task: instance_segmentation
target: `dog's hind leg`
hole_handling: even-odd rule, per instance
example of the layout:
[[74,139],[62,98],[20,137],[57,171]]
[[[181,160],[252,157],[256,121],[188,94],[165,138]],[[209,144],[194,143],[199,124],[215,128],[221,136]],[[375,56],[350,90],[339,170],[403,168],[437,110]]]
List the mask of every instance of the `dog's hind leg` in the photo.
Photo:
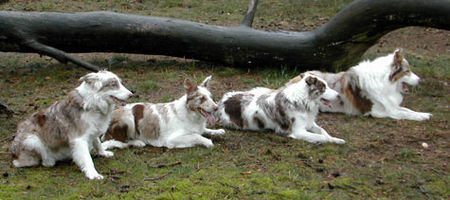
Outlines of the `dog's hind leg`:
[[40,159],[36,153],[25,150],[22,150],[17,159],[13,160],[13,162],[12,163],[14,167],[29,167],[39,165],[40,161]]
[[55,165],[55,158],[51,157],[47,149],[38,136],[34,134],[30,134],[23,142],[24,150],[23,155],[19,156],[19,158],[17,162],[16,161],[17,165],[13,163],[16,166],[24,166],[22,167],[38,165],[41,159],[42,161],[42,165],[46,167],[51,167]]
[[86,177],[90,179],[103,179],[103,176],[98,173],[95,168],[94,165],[92,158],[89,151],[89,146],[87,142],[84,138],[78,138],[71,141],[70,146],[72,150],[72,157],[74,162],[80,167],[81,171],[85,173]]
[[202,145],[206,147],[210,148],[214,146],[211,140],[197,134],[190,134],[188,135],[180,133],[181,134],[174,134],[170,137],[168,138],[167,145],[168,148],[183,148],[192,147],[196,145]]
[[100,140],[98,137],[94,139],[93,144],[94,147],[97,153],[101,156],[109,158],[110,157],[114,156],[114,153],[110,151],[106,151],[107,148],[104,148],[100,141]]

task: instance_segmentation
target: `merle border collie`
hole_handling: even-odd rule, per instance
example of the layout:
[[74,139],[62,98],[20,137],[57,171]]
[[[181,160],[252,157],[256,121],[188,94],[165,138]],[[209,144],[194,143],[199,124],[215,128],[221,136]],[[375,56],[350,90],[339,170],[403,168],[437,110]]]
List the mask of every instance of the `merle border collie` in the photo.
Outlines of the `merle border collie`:
[[104,179],[96,170],[90,152],[93,148],[99,156],[109,157],[114,156],[112,152],[106,151],[101,146],[99,136],[105,133],[111,120],[111,114],[114,109],[116,103],[123,103],[133,94],[121,84],[121,80],[114,74],[108,71],[103,70],[96,73],[90,73],[79,79],[81,83],[78,87],[71,91],[65,99],[56,102],[46,109],[35,113],[28,119],[19,124],[15,138],[10,147],[13,158],[12,165],[16,167],[26,167],[35,166],[41,164],[46,167],[50,167],[54,166],[56,161],[71,159],[76,163],[89,179]]
[[326,131],[315,123],[316,114],[317,116],[320,101],[332,107],[331,102],[337,98],[338,93],[328,87],[325,81],[311,74],[303,74],[305,76],[288,85],[275,90],[268,88],[258,87],[248,91],[238,91],[226,93],[218,104],[220,109],[215,113],[219,124],[225,127],[243,130],[248,130],[259,131],[268,129],[292,138],[303,140],[313,143],[324,143],[329,142],[341,144],[345,143],[344,140],[330,136]]
[[351,115],[368,115],[379,118],[388,117],[401,120],[415,120],[419,121],[431,119],[432,113],[416,112],[401,106],[403,98],[402,93],[407,93],[409,90],[407,85],[417,86],[421,79],[412,71],[408,62],[401,54],[401,49],[397,49],[392,53],[386,56],[379,57],[372,61],[364,61],[346,71],[335,74],[316,71],[308,72],[324,79],[331,88],[339,92],[339,99],[335,106],[331,108],[321,103],[320,111],[325,112],[339,112]]
[[166,103],[132,103],[118,109],[113,112],[113,120],[107,132],[102,138],[103,142],[102,144],[105,149],[116,148],[125,148],[131,145],[132,146],[142,147],[148,144],[157,147],[180,148],[192,147],[196,145],[202,145],[206,147],[214,147],[211,140],[202,136],[204,133],[221,135],[225,133],[224,129],[214,130],[206,128],[207,122],[213,126],[216,120],[213,114],[218,107],[211,97],[211,94],[207,88],[212,77],[208,76],[200,85],[196,86],[189,80],[185,81],[186,94],[177,100]]

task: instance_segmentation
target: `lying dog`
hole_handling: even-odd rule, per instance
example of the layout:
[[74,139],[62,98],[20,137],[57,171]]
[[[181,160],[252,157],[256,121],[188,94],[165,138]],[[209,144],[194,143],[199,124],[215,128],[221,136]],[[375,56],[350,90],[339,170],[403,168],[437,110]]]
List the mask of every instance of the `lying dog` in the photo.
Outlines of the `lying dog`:
[[19,124],[15,138],[10,148],[13,158],[13,166],[18,167],[26,167],[39,165],[42,160],[42,166],[49,167],[54,166],[55,161],[71,159],[76,163],[89,179],[103,179],[103,176],[97,172],[90,154],[92,147],[100,156],[109,157],[113,156],[113,152],[105,151],[101,146],[99,136],[105,133],[111,120],[111,114],[114,109],[116,103],[123,103],[133,94],[123,86],[119,78],[113,73],[106,71],[101,71],[97,73],[90,73],[84,76],[80,79],[81,83],[77,88],[70,92],[68,96],[63,100],[56,102],[47,109],[34,113],[29,119]]
[[402,93],[408,92],[408,84],[413,86],[418,85],[420,78],[411,71],[408,61],[401,56],[401,50],[397,49],[394,53],[376,59],[372,61],[364,61],[346,71],[337,74],[314,71],[308,72],[320,77],[327,81],[331,88],[339,92],[339,102],[332,108],[322,104],[319,111],[326,112],[340,112],[352,115],[368,115],[379,118],[386,117],[397,119],[417,120],[418,121],[431,119],[432,114],[428,113],[416,112],[404,107],[399,106],[403,99]]
[[292,138],[299,139],[314,143],[320,143],[331,142],[341,144],[345,143],[344,140],[330,136],[326,131],[315,123],[315,118],[318,113],[319,101],[331,106],[330,102],[337,98],[338,94],[327,86],[326,82],[319,78],[306,73],[304,78],[294,81],[289,85],[276,90],[261,87],[255,88],[249,91],[242,91],[226,93],[219,103],[219,110],[215,113],[218,120],[218,124],[227,127],[236,129],[257,131],[267,129],[273,130],[277,132]]
[[206,122],[212,125],[216,122],[212,113],[218,109],[217,105],[213,100],[210,93],[207,88],[212,76],[208,76],[199,86],[194,86],[188,79],[185,83],[186,94],[179,99],[172,102],[155,104],[147,103],[136,103],[130,104],[118,109],[113,112],[113,120],[107,132],[102,138],[103,142],[102,144],[105,149],[116,148],[124,148],[130,145],[140,147],[144,146],[148,144],[156,147],[183,148],[201,145],[208,147],[213,147],[212,141],[202,136],[203,133],[216,134],[225,134],[224,129],[214,130],[206,128]]

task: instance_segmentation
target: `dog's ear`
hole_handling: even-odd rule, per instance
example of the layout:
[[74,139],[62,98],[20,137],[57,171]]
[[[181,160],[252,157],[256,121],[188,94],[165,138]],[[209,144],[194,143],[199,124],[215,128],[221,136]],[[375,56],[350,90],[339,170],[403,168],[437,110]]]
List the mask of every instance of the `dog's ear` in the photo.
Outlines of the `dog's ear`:
[[209,85],[209,83],[212,78],[212,75],[208,76],[206,79],[205,77],[204,81],[199,85],[205,87],[206,89]]
[[193,85],[190,79],[186,79],[184,83],[184,88],[185,86],[186,91],[188,94],[193,92],[195,90],[196,86]]
[[305,77],[306,73],[302,73],[297,76],[293,78],[287,83],[284,85],[286,86],[294,84],[301,81],[304,77]]
[[400,47],[398,50],[397,48],[394,52],[394,59],[393,63],[394,63],[393,67],[398,67],[400,66],[401,68],[401,64],[403,60],[402,51],[403,51]]
[[317,82],[317,78],[310,76],[308,76],[305,80],[305,81],[308,85],[309,86],[315,84]]
[[99,78],[93,73],[90,73],[84,76],[79,79],[80,83],[85,82],[89,85],[93,87],[98,89],[101,88],[102,84]]

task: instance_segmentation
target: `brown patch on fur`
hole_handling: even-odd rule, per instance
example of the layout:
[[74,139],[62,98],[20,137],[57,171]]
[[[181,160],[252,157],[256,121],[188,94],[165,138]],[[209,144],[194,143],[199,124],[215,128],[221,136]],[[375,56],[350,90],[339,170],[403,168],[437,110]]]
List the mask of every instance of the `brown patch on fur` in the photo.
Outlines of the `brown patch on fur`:
[[285,102],[282,101],[286,98],[281,94],[283,93],[278,93],[275,97],[276,108],[275,111],[275,120],[280,126],[283,130],[289,130],[291,126],[291,124],[287,117],[287,116],[284,109],[285,109],[283,105],[285,105]]
[[401,78],[405,76],[407,76],[411,74],[411,71],[408,69],[409,70],[397,72],[395,75],[394,73],[391,81],[394,82],[398,81]]
[[157,114],[155,114],[154,110],[149,106],[145,111],[143,121],[142,119],[141,126],[142,132],[146,138],[154,140],[159,138],[160,136],[160,129],[159,120],[160,120]]
[[263,129],[265,128],[265,124],[263,119],[261,119],[258,113],[258,111],[256,111],[254,115],[254,120],[256,123],[259,129]]
[[406,64],[406,69],[404,69],[403,64],[403,57],[401,54],[401,50],[397,50],[394,54],[394,60],[392,66],[392,72],[389,77],[389,79],[391,82],[395,82],[404,76],[406,76],[410,74],[411,72],[409,64]]
[[40,127],[44,127],[45,124],[47,119],[46,120],[46,116],[44,112],[42,111],[39,112],[34,115],[33,116]]
[[241,114],[241,102],[242,94],[238,94],[231,97],[224,102],[224,107],[225,113],[229,115],[230,119],[230,121],[236,125],[241,128],[243,128],[243,120]]
[[170,103],[169,106],[170,104],[170,109],[173,111],[174,115],[177,115],[177,111],[175,107],[175,103]]
[[286,85],[290,85],[298,82],[302,80],[305,74],[303,73],[291,79]]
[[109,140],[112,139],[126,143],[128,139],[128,137],[127,133],[128,127],[126,124],[122,126],[120,126],[118,121],[113,121],[109,127],[105,135],[105,140]]
[[120,85],[118,80],[115,78],[110,78],[112,79],[108,79],[104,84],[100,90],[116,89],[117,89],[121,86],[118,85]]
[[155,106],[158,112],[162,117],[165,122],[169,121],[168,110],[169,109],[165,106],[168,104],[156,104],[156,106]]
[[[356,82],[352,77],[348,76],[344,77],[344,75],[342,79],[343,84],[342,91],[346,97],[353,106],[355,108],[362,114],[364,114],[368,112],[372,109],[373,104],[370,100],[366,98],[361,96],[361,90]],[[350,79],[351,80],[346,80],[346,79]]]
[[144,116],[144,108],[145,106],[141,104],[136,104],[138,105],[133,106],[132,111],[132,113],[134,117],[135,128],[137,135],[140,135],[139,122]]
[[190,92],[192,93],[188,93],[187,96],[186,105],[188,109],[192,111],[196,111],[197,109],[197,105],[195,101],[195,99],[199,98],[202,95],[197,92]]

